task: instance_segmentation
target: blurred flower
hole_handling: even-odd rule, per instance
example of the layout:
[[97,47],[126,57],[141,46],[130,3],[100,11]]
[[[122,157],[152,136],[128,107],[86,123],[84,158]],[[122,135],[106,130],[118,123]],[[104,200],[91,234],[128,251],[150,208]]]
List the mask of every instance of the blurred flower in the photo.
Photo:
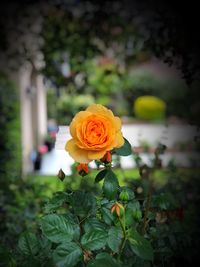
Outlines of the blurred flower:
[[48,147],[45,145],[41,145],[38,150],[38,151],[40,154],[44,154],[48,152]]
[[56,131],[52,131],[49,133],[52,139],[53,137],[55,140],[57,132]]

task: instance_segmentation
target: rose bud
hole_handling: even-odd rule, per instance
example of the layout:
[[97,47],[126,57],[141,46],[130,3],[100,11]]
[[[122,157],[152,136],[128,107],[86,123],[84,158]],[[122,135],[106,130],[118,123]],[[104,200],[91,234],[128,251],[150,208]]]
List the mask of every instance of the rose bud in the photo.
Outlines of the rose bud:
[[88,164],[86,163],[80,163],[76,168],[78,172],[81,176],[86,176],[87,175],[89,171]]
[[110,151],[107,151],[106,153],[101,160],[102,162],[106,164],[111,163],[112,159],[112,155]]
[[122,217],[124,214],[124,209],[123,205],[118,202],[116,202],[116,203],[112,205],[111,209],[111,213],[114,214],[115,214],[119,217]]
[[60,169],[57,175],[57,176],[62,182],[65,178],[65,174],[62,169]]
[[119,196],[120,200],[124,201],[128,201],[130,199],[129,194],[127,191],[128,190],[122,190]]
[[142,218],[142,214],[141,210],[137,209],[136,209],[134,210],[133,211],[133,218],[137,221],[138,221]]

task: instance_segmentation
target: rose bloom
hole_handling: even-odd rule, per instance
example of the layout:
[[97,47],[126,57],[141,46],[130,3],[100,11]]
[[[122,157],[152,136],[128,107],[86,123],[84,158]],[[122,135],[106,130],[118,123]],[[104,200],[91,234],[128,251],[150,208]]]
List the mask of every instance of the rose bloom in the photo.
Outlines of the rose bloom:
[[119,117],[114,116],[112,111],[103,106],[99,104],[91,104],[85,111],[81,111],[75,115],[70,125],[70,131],[72,139],[67,142],[65,146],[66,151],[68,151],[70,155],[76,162],[83,163],[88,163],[93,160],[97,160],[102,158],[106,153],[108,151],[112,150],[112,149],[121,147],[124,143],[124,139],[121,132],[121,121]]

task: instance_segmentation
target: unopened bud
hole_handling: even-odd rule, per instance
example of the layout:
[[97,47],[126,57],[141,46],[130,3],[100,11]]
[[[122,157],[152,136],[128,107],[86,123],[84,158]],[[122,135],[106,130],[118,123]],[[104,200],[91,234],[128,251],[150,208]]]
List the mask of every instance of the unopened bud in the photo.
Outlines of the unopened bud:
[[106,164],[111,163],[112,159],[112,155],[110,151],[107,151],[106,153],[101,160],[102,162]]
[[81,176],[83,176],[87,175],[89,171],[88,164],[86,163],[80,163],[76,168],[78,172]]
[[116,202],[116,203],[112,205],[111,209],[111,213],[114,214],[115,214],[119,217],[122,217],[124,214],[124,206],[118,202]]
[[137,221],[138,221],[142,218],[142,214],[141,210],[137,209],[136,209],[134,210],[133,211],[133,218]]
[[128,190],[122,190],[119,196],[120,200],[124,201],[128,201],[130,199],[129,194],[127,191]]
[[57,176],[62,182],[65,178],[65,174],[62,169],[60,169],[57,175]]

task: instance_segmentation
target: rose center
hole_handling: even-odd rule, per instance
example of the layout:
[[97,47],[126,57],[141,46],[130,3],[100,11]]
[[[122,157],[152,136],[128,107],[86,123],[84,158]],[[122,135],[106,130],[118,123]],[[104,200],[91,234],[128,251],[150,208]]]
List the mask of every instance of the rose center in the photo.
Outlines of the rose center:
[[85,132],[85,136],[88,144],[93,145],[101,144],[105,142],[106,138],[106,134],[107,132],[104,123],[101,121],[96,120],[92,120],[90,121],[89,121],[86,127]]

